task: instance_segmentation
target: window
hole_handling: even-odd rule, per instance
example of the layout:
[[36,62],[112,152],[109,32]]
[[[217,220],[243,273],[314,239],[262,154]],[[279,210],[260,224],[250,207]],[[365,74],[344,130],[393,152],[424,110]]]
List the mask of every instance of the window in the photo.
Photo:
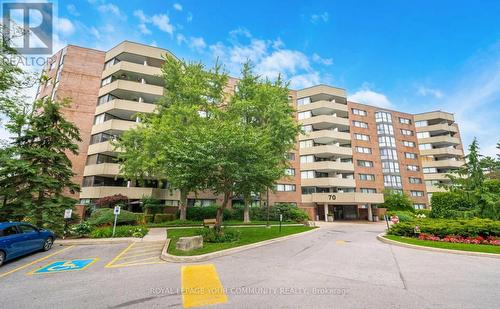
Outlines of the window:
[[423,173],[426,174],[437,173],[437,168],[432,167],[430,168],[423,168]]
[[300,156],[300,163],[310,163],[314,162],[314,156],[312,155],[307,155],[305,156]]
[[369,141],[370,139],[368,135],[356,133],[354,134],[356,139],[358,140]]
[[316,188],[314,187],[303,187],[301,188],[302,194],[311,194],[316,192]]
[[381,147],[396,147],[396,142],[394,137],[386,136],[379,136],[378,139],[380,148]]
[[409,177],[409,183],[414,184],[420,184],[422,183],[422,179],[420,178]]
[[407,165],[407,170],[410,171],[419,171],[419,166],[413,165]]
[[315,178],[315,172],[313,171],[301,171],[301,178],[304,179],[310,179]]
[[371,148],[365,147],[360,147],[358,146],[354,149],[356,149],[356,152],[360,153],[371,154],[372,152]]
[[23,225],[19,225],[19,229],[20,229],[22,233],[30,233],[37,232],[37,229],[32,226],[28,225],[21,224]]
[[353,121],[353,125],[356,127],[363,128],[368,128],[368,124],[364,122],[358,121]]
[[99,134],[92,135],[91,138],[90,144],[93,144],[107,141],[116,139],[116,137],[117,136],[106,133],[97,133]]
[[410,159],[417,159],[417,155],[418,154],[414,153],[405,152],[405,158]]
[[214,199],[188,199],[188,207],[206,207],[214,205],[216,202],[216,200]]
[[357,162],[358,166],[363,167],[373,167],[374,165],[373,161],[359,160],[357,160]]
[[4,236],[8,236],[18,234],[18,232],[16,226],[10,226],[2,230],[0,230],[0,237]]
[[415,143],[411,141],[403,141],[403,145],[406,147],[415,147]]
[[299,120],[306,119],[312,117],[312,112],[310,111],[306,111],[304,112],[299,112],[298,114],[298,118]]
[[116,97],[110,94],[106,94],[106,95],[99,97],[98,102],[97,106],[98,105],[100,105],[110,101],[116,99]]
[[399,120],[400,123],[403,124],[409,124],[407,125],[411,124],[411,120],[407,118],[400,117]]
[[105,113],[101,113],[103,114],[100,114],[96,116],[95,117],[94,121],[94,125],[97,125],[102,123],[105,122],[106,118],[106,114]]
[[414,209],[424,209],[426,208],[425,206],[427,205],[423,204],[413,204]]
[[390,113],[384,112],[376,112],[375,115],[376,122],[392,122],[392,118]]
[[386,161],[382,162],[382,169],[383,173],[398,173],[400,172],[399,163],[390,161]]
[[285,153],[285,158],[291,161],[294,161],[295,159],[295,153],[287,153],[286,155]]
[[392,175],[384,175],[384,186],[387,187],[402,187],[401,178],[400,176]]
[[424,196],[424,192],[422,191],[410,191],[410,195],[413,197],[422,197]]
[[291,176],[295,176],[295,169],[291,168],[286,168],[284,173],[286,174],[284,175]]
[[380,151],[380,158],[383,160],[396,160],[398,159],[397,155],[397,151],[394,149],[385,148],[381,148]]
[[416,121],[415,124],[416,127],[421,127],[429,125],[427,124],[429,123],[425,120],[423,121]]
[[426,138],[430,137],[430,132],[417,132],[417,138]]
[[361,193],[365,193],[372,194],[376,193],[376,189],[372,188],[362,188],[360,189]]
[[306,98],[301,98],[297,100],[297,105],[300,106],[306,105],[311,103],[311,101],[310,97],[304,97]]
[[101,86],[104,86],[111,83],[112,81],[112,76],[109,76],[107,77],[101,81]]
[[309,148],[314,146],[313,140],[307,140],[303,141],[300,141],[299,143],[299,147],[302,148]]
[[115,64],[119,62],[121,62],[116,59],[117,58],[113,58],[113,59],[107,61],[105,64],[104,68],[105,70],[109,68]]
[[425,182],[426,186],[436,186],[440,184],[440,181],[438,180],[426,180]]
[[312,125],[304,125],[302,126],[301,127],[302,131],[306,132],[304,133],[312,132],[313,130],[313,129]]
[[401,129],[401,134],[402,134],[406,136],[411,136],[413,135],[413,131],[404,129]]
[[392,125],[390,124],[377,124],[377,134],[382,135],[382,134],[389,135],[394,135],[394,130]]
[[366,116],[367,114],[368,113],[364,110],[356,109],[357,108],[352,108],[352,113],[355,115]]
[[165,206],[177,206],[179,205],[179,201],[177,200],[165,200]]
[[296,186],[292,184],[277,184],[276,189],[276,191],[281,192],[294,192],[296,190]]
[[419,144],[419,149],[422,150],[428,150],[432,149],[432,144]]
[[371,174],[359,174],[359,178],[360,180],[373,181],[375,180],[375,175]]

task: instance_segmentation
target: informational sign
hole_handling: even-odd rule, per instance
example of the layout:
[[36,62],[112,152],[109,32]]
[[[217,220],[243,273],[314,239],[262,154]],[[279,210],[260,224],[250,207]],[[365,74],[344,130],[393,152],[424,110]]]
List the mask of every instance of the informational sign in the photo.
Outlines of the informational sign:
[[120,215],[120,210],[121,210],[120,206],[115,206],[114,209],[114,213],[115,217],[113,227],[112,238],[114,237],[116,228],[117,220],[119,213]]
[[43,267],[31,273],[32,274],[40,274],[53,273],[71,271],[75,271],[82,270],[88,267],[99,259],[93,258],[91,259],[79,259],[75,260],[57,261]]
[[64,219],[71,219],[72,215],[72,209],[66,209],[64,213]]
[[114,209],[114,213],[115,215],[119,215],[121,210],[120,206],[115,206]]

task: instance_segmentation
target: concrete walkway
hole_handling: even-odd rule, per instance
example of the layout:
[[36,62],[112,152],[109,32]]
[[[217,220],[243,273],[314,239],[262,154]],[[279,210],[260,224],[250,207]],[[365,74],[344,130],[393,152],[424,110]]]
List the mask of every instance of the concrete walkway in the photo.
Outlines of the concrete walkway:
[[166,228],[150,228],[148,234],[143,238],[143,242],[148,242],[165,241],[166,239]]

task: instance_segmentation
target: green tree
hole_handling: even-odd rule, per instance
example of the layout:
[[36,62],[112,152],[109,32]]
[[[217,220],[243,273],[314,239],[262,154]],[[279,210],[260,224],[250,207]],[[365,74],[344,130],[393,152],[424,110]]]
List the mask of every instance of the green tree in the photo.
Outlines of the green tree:
[[66,101],[59,103],[46,98],[35,102],[35,110],[27,120],[26,128],[22,132],[4,152],[2,167],[0,171],[0,183],[1,195],[6,194],[8,198],[6,203],[4,197],[4,206],[8,209],[11,202],[21,209],[22,214],[39,226],[46,224],[50,226],[56,226],[62,223],[64,209],[73,207],[76,201],[66,196],[67,192],[73,193],[79,191],[79,186],[72,181],[73,174],[70,161],[66,153],[78,154],[78,147],[74,141],[81,141],[77,127],[65,120],[60,109],[70,103]]
[[414,212],[414,208],[411,200],[406,193],[401,193],[387,188],[384,192],[384,202],[378,207],[382,208],[386,208],[390,211],[409,211]]

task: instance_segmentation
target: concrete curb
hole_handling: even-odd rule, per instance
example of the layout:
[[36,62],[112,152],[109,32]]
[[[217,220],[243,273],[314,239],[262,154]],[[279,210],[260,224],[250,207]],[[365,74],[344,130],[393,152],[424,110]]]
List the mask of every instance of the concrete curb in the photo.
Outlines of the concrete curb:
[[479,252],[466,251],[446,249],[430,247],[416,245],[404,243],[397,241],[385,238],[385,233],[380,233],[382,234],[377,235],[377,239],[382,242],[388,244],[414,249],[426,251],[430,251],[437,252],[455,254],[459,255],[474,256],[487,257],[500,259],[500,254],[485,253]]
[[108,238],[92,239],[88,238],[78,239],[67,239],[63,240],[61,239],[57,239],[53,244],[61,246],[84,245],[100,245],[119,244],[123,243],[142,242],[143,238],[124,237],[120,238]]
[[172,255],[167,252],[170,241],[171,240],[167,238],[160,258],[163,260],[168,262],[181,263],[197,262],[204,261],[218,257],[226,256],[246,250],[255,248],[279,242],[302,236],[319,230],[319,227],[311,230],[281,237],[267,240],[256,243],[241,246],[210,253],[200,255],[190,256],[180,256]]

